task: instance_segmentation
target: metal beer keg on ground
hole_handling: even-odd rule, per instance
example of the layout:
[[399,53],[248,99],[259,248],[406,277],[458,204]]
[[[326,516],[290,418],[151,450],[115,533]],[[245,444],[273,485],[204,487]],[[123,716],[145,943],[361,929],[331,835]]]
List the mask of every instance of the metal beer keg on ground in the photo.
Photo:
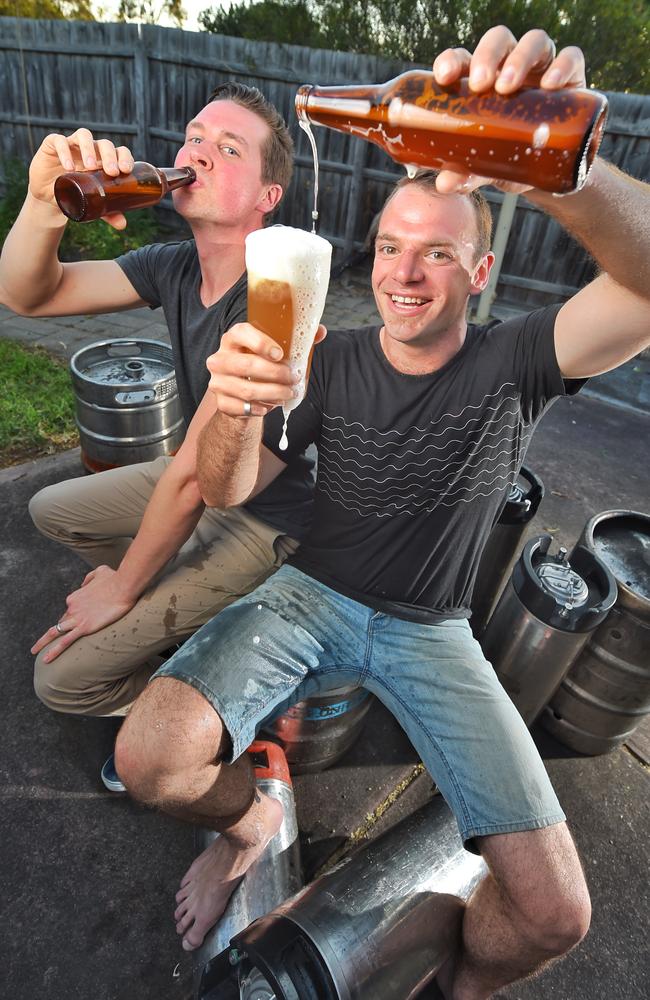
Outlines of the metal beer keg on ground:
[[489,536],[479,564],[471,603],[472,613],[470,623],[475,637],[479,637],[485,629],[503,588],[510,574],[527,526],[535,515],[544,494],[544,486],[542,480],[526,467],[522,466],[518,478],[512,486],[502,511]]
[[616,600],[616,582],[607,567],[585,546],[576,545],[568,561],[566,549],[560,548],[556,557],[549,554],[551,535],[542,535],[528,540],[481,640],[484,654],[491,662],[504,687],[527,724],[531,724],[556,690],[573,661],[587,641],[591,632],[603,621]]
[[162,342],[133,339],[118,339],[97,342],[76,352],[70,362],[83,464],[91,472],[152,460],[176,452],[184,437],[185,426],[178,395],[171,349]]
[[431,980],[458,945],[464,903],[487,870],[481,857],[464,850],[453,814],[439,796],[323,876],[233,938],[230,946],[206,968],[198,995],[200,1000],[371,1000],[405,1000],[415,996]]
[[298,703],[265,727],[264,731],[281,744],[292,772],[298,774],[320,771],[332,765],[341,758],[357,739],[362,731],[367,713],[372,703],[373,696],[363,688],[342,687]]
[[[257,787],[263,792],[281,802],[284,812],[282,826],[258,860],[250,869],[234,892],[222,917],[207,935],[201,947],[194,955],[195,983],[197,987],[207,963],[229,946],[230,939],[244,929],[253,921],[272,910],[298,891],[302,884],[297,820],[292,785],[285,757],[280,747],[270,742],[256,741],[247,749],[253,760]],[[199,851],[205,850],[218,836],[215,832],[197,827],[196,841]]]
[[582,753],[593,755],[605,753],[625,742],[650,710],[650,515],[624,510],[613,510],[600,513],[589,519],[579,541],[599,557],[614,575],[618,585],[618,599],[606,619],[592,635],[540,719],[544,728],[565,745]]

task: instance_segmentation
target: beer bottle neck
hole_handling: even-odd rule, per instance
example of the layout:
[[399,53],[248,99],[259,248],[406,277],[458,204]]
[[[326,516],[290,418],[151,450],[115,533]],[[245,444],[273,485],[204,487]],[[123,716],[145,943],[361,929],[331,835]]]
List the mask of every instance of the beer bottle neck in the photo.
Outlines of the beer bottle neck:
[[193,183],[196,178],[196,174],[193,168],[189,167],[178,168],[172,167],[170,168],[159,168],[159,171],[163,178],[166,186],[166,191],[170,191],[189,184]]

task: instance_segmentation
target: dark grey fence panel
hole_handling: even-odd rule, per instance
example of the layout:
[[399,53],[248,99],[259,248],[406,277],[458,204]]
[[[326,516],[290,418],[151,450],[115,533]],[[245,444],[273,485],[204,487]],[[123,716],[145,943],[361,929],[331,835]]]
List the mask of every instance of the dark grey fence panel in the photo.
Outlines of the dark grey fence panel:
[[[411,65],[385,59],[149,26],[0,18],[0,157],[17,156],[27,162],[48,131],[69,132],[81,125],[131,147],[137,156],[161,164],[170,164],[182,139],[185,124],[204,103],[215,85],[231,78],[259,86],[289,122],[296,146],[296,171],[281,211],[280,221],[308,227],[311,218],[313,175],[310,147],[295,118],[293,106],[297,86],[306,82],[325,84],[387,80]],[[321,163],[320,192],[321,232],[337,245],[339,259],[362,247],[371,224],[393,182],[403,173],[378,147],[320,127],[315,132]],[[548,217],[520,198],[503,263],[497,298],[519,310],[565,297],[592,277],[592,266],[586,254]],[[603,155],[638,178],[650,179],[650,97],[610,93],[610,115],[603,145]],[[503,197],[489,188],[487,194],[496,217]]]

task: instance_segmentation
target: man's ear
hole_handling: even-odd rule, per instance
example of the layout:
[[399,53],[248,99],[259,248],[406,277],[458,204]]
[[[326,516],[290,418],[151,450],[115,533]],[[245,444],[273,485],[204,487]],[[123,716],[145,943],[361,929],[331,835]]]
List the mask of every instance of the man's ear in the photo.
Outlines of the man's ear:
[[273,211],[280,201],[283,195],[283,190],[280,185],[275,183],[269,185],[266,189],[259,202],[258,205],[264,216]]
[[471,281],[471,295],[477,294],[483,291],[487,285],[491,269],[495,261],[495,255],[490,251],[483,256],[476,266]]

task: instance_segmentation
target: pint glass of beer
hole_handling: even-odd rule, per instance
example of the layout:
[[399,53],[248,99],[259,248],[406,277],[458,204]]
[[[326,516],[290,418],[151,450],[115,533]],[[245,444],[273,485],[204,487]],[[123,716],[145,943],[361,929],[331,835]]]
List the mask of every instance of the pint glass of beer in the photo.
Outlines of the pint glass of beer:
[[276,225],[249,233],[246,238],[246,264],[248,275],[248,321],[273,339],[284,351],[284,359],[301,372],[300,394],[282,406],[286,420],[289,412],[298,406],[305,394],[314,338],[324,309],[329,282],[332,246],[328,241],[313,233],[282,225]]

